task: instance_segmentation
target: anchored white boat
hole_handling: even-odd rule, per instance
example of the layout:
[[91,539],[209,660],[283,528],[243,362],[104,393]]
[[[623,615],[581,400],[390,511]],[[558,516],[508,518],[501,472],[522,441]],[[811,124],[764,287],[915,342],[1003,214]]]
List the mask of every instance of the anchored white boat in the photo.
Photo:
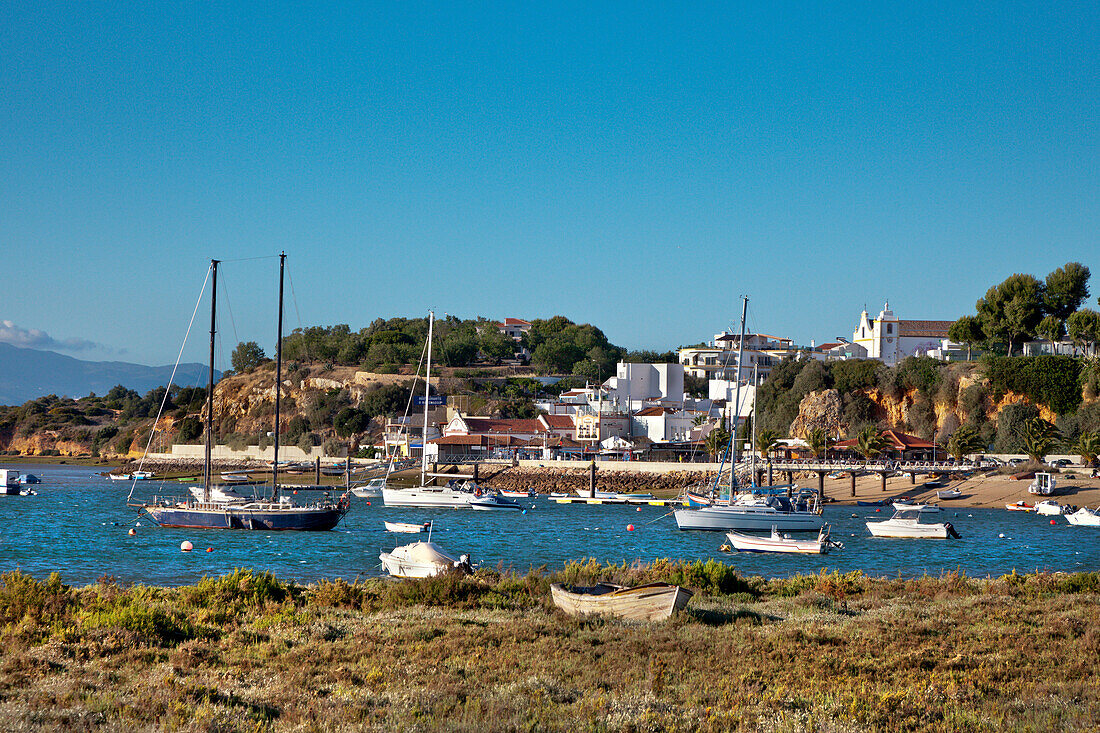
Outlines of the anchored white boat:
[[1071,524],[1081,526],[1100,526],[1100,511],[1083,507],[1076,512],[1065,515],[1066,520]]
[[522,510],[523,506],[511,499],[501,496],[500,493],[492,491],[485,491],[469,502],[470,508],[476,510]]
[[895,511],[910,510],[915,510],[924,513],[934,513],[942,511],[940,507],[930,504],[916,503],[912,503],[900,501],[895,501],[892,505]]
[[397,547],[391,552],[382,552],[379,556],[383,568],[390,576],[405,578],[425,578],[453,570],[470,570],[468,557],[464,555],[457,559],[446,553],[432,542],[419,541],[411,544]]
[[1051,473],[1040,472],[1035,474],[1033,481],[1029,484],[1028,491],[1031,494],[1047,496],[1052,495],[1055,491],[1057,484],[1056,480]]
[[386,481],[385,477],[376,477],[363,484],[351,487],[351,493],[358,498],[377,498],[382,496],[382,492],[386,485]]
[[816,539],[812,540],[799,540],[779,532],[777,527],[773,527],[770,536],[751,535],[734,532],[728,532],[726,536],[735,550],[749,552],[788,553],[803,554],[825,554],[830,547],[842,548],[842,544],[830,540],[829,533],[829,525],[822,526]]
[[433,522],[430,521],[419,524],[414,523],[392,522],[386,521],[384,524],[386,531],[397,533],[419,533],[430,530]]
[[950,523],[920,523],[922,512],[912,508],[908,508],[896,511],[890,519],[879,522],[867,521],[866,525],[873,537],[900,538],[928,538],[945,539],[949,537],[957,538],[961,537]]
[[937,498],[940,500],[952,500],[961,498],[962,494],[960,490],[956,489],[937,490]]
[[1054,500],[1045,500],[1035,504],[1035,512],[1040,515],[1053,516],[1058,516],[1066,513],[1066,508]]
[[743,499],[726,506],[720,505],[675,510],[674,514],[679,530],[709,530],[714,531],[747,530],[767,531],[773,526],[782,531],[819,531],[823,523],[815,497],[812,502],[805,499],[791,500],[784,496],[770,496],[763,498]]
[[537,497],[537,492],[533,491],[513,490],[509,490],[501,489],[499,492],[502,496],[515,499],[520,498],[533,498]]

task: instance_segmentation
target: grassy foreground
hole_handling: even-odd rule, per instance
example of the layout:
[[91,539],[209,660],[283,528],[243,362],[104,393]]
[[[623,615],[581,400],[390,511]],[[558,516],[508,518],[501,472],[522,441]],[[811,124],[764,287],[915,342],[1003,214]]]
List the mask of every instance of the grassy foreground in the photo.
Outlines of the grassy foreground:
[[[658,561],[645,566],[574,564],[556,573],[512,574],[483,570],[471,577],[450,576],[420,581],[333,581],[300,587],[248,569],[181,588],[123,587],[107,578],[87,588],[68,588],[56,574],[44,582],[13,571],[0,581],[0,729],[329,730],[734,730],[799,731],[1082,730],[1100,728],[1100,573],[1010,575],[991,580],[949,575],[908,580],[872,579],[858,573],[801,576],[780,580],[744,579],[726,564]],[[664,624],[634,625],[606,619],[576,620],[557,612],[548,601],[550,581],[584,582],[596,579],[679,582],[698,591],[684,614]]]

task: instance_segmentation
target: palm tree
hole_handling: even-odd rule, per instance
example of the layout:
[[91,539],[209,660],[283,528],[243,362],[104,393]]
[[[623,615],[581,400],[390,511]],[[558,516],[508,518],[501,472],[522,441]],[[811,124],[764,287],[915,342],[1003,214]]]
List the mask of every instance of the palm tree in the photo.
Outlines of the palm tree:
[[814,458],[818,458],[823,455],[827,442],[827,434],[823,428],[814,428],[806,435],[806,442]]
[[888,448],[890,444],[873,425],[866,425],[857,433],[855,449],[864,458],[865,462],[880,454]]
[[757,450],[761,457],[770,461],[770,454],[776,447],[779,443],[779,435],[775,431],[768,429],[764,429],[759,432],[756,438]]
[[1081,433],[1071,449],[1073,452],[1080,456],[1083,465],[1090,466],[1095,463],[1100,452],[1100,432]]
[[964,425],[957,429],[948,441],[947,450],[956,461],[961,461],[965,455],[972,453],[983,451],[986,447],[977,432],[972,426]]
[[1031,459],[1041,462],[1050,451],[1062,438],[1061,434],[1057,427],[1048,421],[1039,417],[1035,417],[1026,421],[1019,430],[1019,434],[1024,444],[1025,451]]

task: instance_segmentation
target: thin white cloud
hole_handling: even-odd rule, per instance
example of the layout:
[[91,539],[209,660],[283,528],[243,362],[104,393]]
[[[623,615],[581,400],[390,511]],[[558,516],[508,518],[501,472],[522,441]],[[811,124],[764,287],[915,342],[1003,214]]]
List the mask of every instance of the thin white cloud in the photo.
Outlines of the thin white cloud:
[[103,348],[98,344],[89,340],[74,338],[59,340],[38,329],[25,329],[8,320],[0,320],[0,343],[8,343],[23,348],[50,349],[68,351],[83,351],[92,349]]

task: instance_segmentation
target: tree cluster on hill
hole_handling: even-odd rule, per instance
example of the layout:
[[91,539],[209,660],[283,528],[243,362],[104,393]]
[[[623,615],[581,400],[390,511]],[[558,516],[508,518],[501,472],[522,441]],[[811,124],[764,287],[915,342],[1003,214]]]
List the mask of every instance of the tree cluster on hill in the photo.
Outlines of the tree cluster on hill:
[[0,407],[0,434],[27,437],[49,431],[57,441],[69,441],[89,446],[91,455],[98,455],[101,448],[109,445],[115,452],[126,452],[136,431],[145,429],[165,401],[165,413],[180,421],[182,432],[190,421],[202,426],[192,414],[201,410],[207,391],[200,387],[156,387],[143,396],[118,384],[101,397],[93,393],[78,399],[46,395],[18,406]]
[[1053,342],[1068,334],[1076,346],[1092,354],[1100,340],[1100,313],[1080,307],[1089,296],[1088,281],[1090,277],[1089,268],[1081,263],[1070,262],[1047,275],[1044,282],[1028,274],[1014,274],[989,289],[984,297],[976,301],[976,315],[960,317],[949,329],[948,335],[951,341],[990,348],[1001,344],[1010,357],[1017,343],[1038,337]]

